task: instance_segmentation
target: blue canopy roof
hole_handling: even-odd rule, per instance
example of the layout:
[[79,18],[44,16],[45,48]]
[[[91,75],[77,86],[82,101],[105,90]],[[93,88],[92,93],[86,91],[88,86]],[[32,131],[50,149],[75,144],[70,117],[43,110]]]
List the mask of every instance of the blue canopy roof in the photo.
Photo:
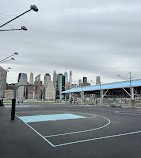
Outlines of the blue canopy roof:
[[[87,91],[91,91],[103,89],[103,90],[105,89],[109,89],[124,88],[129,88],[130,86],[130,81],[126,81],[124,82],[120,82],[105,84],[101,84],[101,86],[99,85],[91,86],[83,87],[75,88],[65,91],[61,92],[63,93],[78,92]],[[131,82],[131,86],[134,87],[141,86],[141,79],[137,80],[132,80]]]

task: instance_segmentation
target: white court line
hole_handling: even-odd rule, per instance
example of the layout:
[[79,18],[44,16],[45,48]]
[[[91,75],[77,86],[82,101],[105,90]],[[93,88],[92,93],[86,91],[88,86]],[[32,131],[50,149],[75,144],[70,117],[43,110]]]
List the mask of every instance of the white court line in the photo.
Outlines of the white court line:
[[141,113],[122,113],[124,112],[118,114],[123,114],[126,115],[124,114],[131,115],[141,115]]
[[38,135],[43,139],[50,145],[53,147],[55,147],[52,143],[43,136],[32,127],[30,125],[23,121],[16,115],[19,119],[31,129]]
[[87,132],[94,131],[101,129],[108,126],[110,124],[110,120],[107,118],[103,116],[95,115],[95,117],[101,117],[107,120],[108,122],[108,123],[100,127],[92,129],[82,131],[72,132],[65,133],[59,134],[54,135],[44,136],[45,138],[50,137],[55,137],[59,136],[68,135],[74,134],[83,133]]
[[37,110],[34,110],[30,111],[18,111],[15,113],[38,113],[42,112],[46,113],[45,110],[39,110],[41,111]]
[[[55,145],[48,140],[33,128],[31,126],[24,122],[16,115],[20,120],[24,123],[38,135],[50,145],[53,147],[59,147],[68,145],[80,143],[87,142],[91,141],[104,139],[117,137],[129,135],[141,133],[141,131],[139,131],[127,133],[114,135],[101,137],[97,138],[88,139],[84,140],[71,142],[62,144]],[[5,107],[7,108],[6,105]]]
[[[31,105],[23,105],[19,104],[21,105],[16,105],[16,108],[24,108],[31,107]],[[13,107],[11,106],[13,105],[7,105],[4,107],[9,108]]]
[[[55,147],[52,143],[43,136],[33,128],[28,124],[21,120],[18,116],[18,115],[15,114],[16,117],[18,118],[31,129],[38,135],[43,139],[50,145],[53,147]],[[8,109],[6,106],[5,107]]]
[[80,143],[87,142],[91,141],[104,139],[117,137],[130,135],[135,134],[141,133],[141,131],[137,131],[133,132],[121,134],[114,135],[101,137],[89,139],[78,141],[71,142],[62,144],[54,145],[54,147],[59,147],[68,145]]
[[[100,111],[104,111],[115,112],[117,111],[126,113],[126,110],[125,112],[121,110],[115,109],[116,110],[104,109],[92,108],[88,108],[86,109],[91,109]],[[127,111],[127,113],[132,113],[128,111]],[[137,111],[139,114],[140,112],[139,111],[141,110]],[[133,113],[135,113],[134,111]]]
[[138,110],[136,114],[136,112],[130,113],[132,112],[128,112],[124,111],[126,112],[122,111],[119,111],[115,110],[117,111],[111,110],[106,110],[102,109],[90,108],[86,108],[88,109],[92,109],[102,111],[107,111],[116,113],[120,114],[124,114],[135,115],[141,115],[141,114]]
[[[43,136],[33,128],[28,124],[21,120],[18,116],[18,115],[15,114],[16,117],[18,118],[31,129],[44,140],[50,145],[53,147],[55,147],[52,143]],[[6,106],[4,107],[8,109]]]
[[101,111],[106,111],[115,112],[116,110],[104,109],[100,109],[93,107],[95,108],[85,108],[87,109],[91,109]]
[[4,106],[8,111],[8,109],[4,104]]

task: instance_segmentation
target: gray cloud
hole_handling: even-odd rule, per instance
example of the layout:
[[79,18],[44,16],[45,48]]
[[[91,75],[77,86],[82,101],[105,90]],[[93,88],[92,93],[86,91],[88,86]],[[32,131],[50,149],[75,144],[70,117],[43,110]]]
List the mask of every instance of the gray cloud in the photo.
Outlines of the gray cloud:
[[43,1],[33,0],[29,2],[15,0],[13,3],[6,0],[0,3],[0,22],[1,24],[13,17],[23,12],[29,8],[31,4],[36,4],[39,9],[39,13],[31,12],[14,21],[4,28],[17,28],[24,25],[28,28],[27,32],[22,31],[12,32],[0,32],[0,41],[1,45],[0,49],[1,55],[1,59],[17,51],[20,55],[16,57],[16,60],[0,65],[6,68],[11,65],[11,71],[8,76],[8,82],[17,82],[17,77],[19,72],[27,72],[28,74],[32,71],[36,74],[40,73],[43,75],[47,72],[52,74],[55,68],[58,73],[65,71],[65,66],[69,70],[73,70],[73,81],[75,82],[84,76],[88,76],[89,80],[94,79],[96,75],[101,75],[104,82],[110,82],[118,80],[117,73],[128,77],[128,72],[131,71],[136,78],[141,78],[140,73],[141,41],[140,30],[141,22],[140,18],[141,14],[141,2],[138,0],[121,0],[117,1],[111,0],[87,0],[89,1],[81,0],[74,1],[66,0],[60,0],[59,2],[56,0],[51,1],[41,0]]

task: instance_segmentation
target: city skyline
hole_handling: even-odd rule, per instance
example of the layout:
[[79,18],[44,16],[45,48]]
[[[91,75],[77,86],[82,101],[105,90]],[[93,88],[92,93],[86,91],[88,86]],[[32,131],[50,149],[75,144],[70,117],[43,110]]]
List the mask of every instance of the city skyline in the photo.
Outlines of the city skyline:
[[[51,76],[51,80],[53,81],[53,72],[50,73],[46,72],[41,74],[42,73],[34,73],[33,71],[31,72],[25,72],[25,71],[17,73],[17,75],[14,80],[9,80],[9,70],[7,73],[7,83],[9,84],[13,83],[17,83],[19,73],[25,73],[29,76],[28,77],[27,81],[30,82],[30,73],[33,73],[34,76],[33,79],[35,82],[35,77],[39,75],[40,75],[41,80],[44,84],[44,77],[46,74],[47,73]],[[79,80],[81,79],[83,82],[83,77],[87,77],[87,82],[91,84],[91,85],[95,85],[96,83],[97,77],[99,76],[94,76],[94,79],[91,75],[84,73],[79,74],[79,75],[78,77],[76,72],[76,74],[74,74],[73,70],[72,73],[73,71],[72,84],[78,84]],[[103,80],[104,82],[104,78],[100,76],[101,79],[103,84],[106,83],[118,82],[123,81],[129,80],[129,72],[126,73],[128,74],[125,74],[122,76],[121,77],[115,76],[115,79],[110,79],[110,77],[107,81],[106,79],[104,83]],[[58,73],[55,69],[56,73],[56,75],[59,74],[64,74],[66,72],[68,73],[68,81],[69,83],[70,73],[69,75],[70,71],[65,71],[61,72],[59,71]],[[132,75],[132,80],[139,79],[141,79],[141,78],[136,78],[133,76]],[[16,82],[11,82],[11,81],[15,81]]]
[[[119,74],[127,78],[129,77],[128,73],[131,72],[135,79],[141,79],[140,70],[140,66],[141,48],[140,44],[141,38],[139,35],[140,29],[140,17],[141,13],[140,8],[141,3],[139,0],[131,1],[132,0],[123,1],[119,0],[118,2],[111,0],[106,1],[102,0],[97,1],[95,0],[89,0],[89,3],[82,0],[82,2],[63,0],[58,4],[57,0],[52,2],[43,0],[42,3],[36,0],[33,2],[38,6],[39,10],[38,14],[31,13],[16,20],[5,27],[7,29],[18,27],[24,25],[28,28],[28,31],[6,32],[1,32],[0,40],[1,42],[1,57],[2,59],[14,52],[18,52],[20,56],[17,56],[15,61],[10,61],[0,65],[5,69],[12,67],[8,75],[8,83],[16,82],[16,78],[19,72],[25,72],[29,73],[33,71],[35,75],[41,73],[43,75],[47,68],[49,69],[48,74],[55,70],[58,72],[63,72],[65,68],[73,70],[73,82],[77,82],[81,77],[86,76],[91,80],[95,79],[96,76],[101,76],[102,82],[106,83],[118,81],[122,80],[116,76]],[[6,0],[2,2],[0,7],[1,11],[0,15],[1,23],[5,23],[8,20],[14,17],[23,11],[27,10],[31,4],[31,2],[20,1],[16,0],[13,2]],[[7,8],[7,3],[12,7]]]
[[[54,69],[54,71],[52,74],[46,73],[43,75],[40,74],[36,75],[32,72],[28,74],[29,73],[19,73],[18,75],[17,82],[10,83],[6,82],[9,84],[14,84],[12,83],[16,84],[19,83],[19,75],[22,74],[26,74],[27,76],[27,83],[30,84],[34,84],[38,81],[36,80],[40,80],[42,83],[42,85],[47,86],[48,82],[51,81],[53,82],[55,88],[55,84],[57,81],[57,75],[61,75],[65,77],[65,84],[69,83],[70,84],[76,84],[79,86],[79,80],[82,80],[80,79],[76,82],[77,83],[73,82],[70,83],[70,81],[72,81],[73,77],[72,73],[73,73],[71,70],[67,72],[66,71],[63,73],[56,73],[56,69],[55,71]],[[92,80],[90,81],[89,79],[87,83],[87,80],[88,78],[83,76],[83,80],[85,77],[86,81],[81,82],[84,83],[85,83],[84,86],[87,86],[85,84],[89,83],[93,81]],[[54,76],[54,72],[57,74],[56,75],[54,79]],[[96,76],[95,81],[97,77],[98,76]],[[56,80],[55,82],[54,84],[54,80]],[[67,74],[67,76],[64,75]]]

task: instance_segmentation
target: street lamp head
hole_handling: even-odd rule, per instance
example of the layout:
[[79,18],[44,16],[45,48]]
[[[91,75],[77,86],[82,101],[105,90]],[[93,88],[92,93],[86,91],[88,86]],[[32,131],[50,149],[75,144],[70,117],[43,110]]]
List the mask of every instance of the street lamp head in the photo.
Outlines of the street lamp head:
[[8,71],[12,68],[8,67],[9,68],[5,71],[10,72]]
[[16,53],[15,51],[14,55],[18,55],[17,51]]
[[21,30],[27,31],[27,28],[25,26],[21,26]]
[[38,12],[38,9],[36,5],[32,5],[30,6],[31,10],[32,10],[36,12]]

